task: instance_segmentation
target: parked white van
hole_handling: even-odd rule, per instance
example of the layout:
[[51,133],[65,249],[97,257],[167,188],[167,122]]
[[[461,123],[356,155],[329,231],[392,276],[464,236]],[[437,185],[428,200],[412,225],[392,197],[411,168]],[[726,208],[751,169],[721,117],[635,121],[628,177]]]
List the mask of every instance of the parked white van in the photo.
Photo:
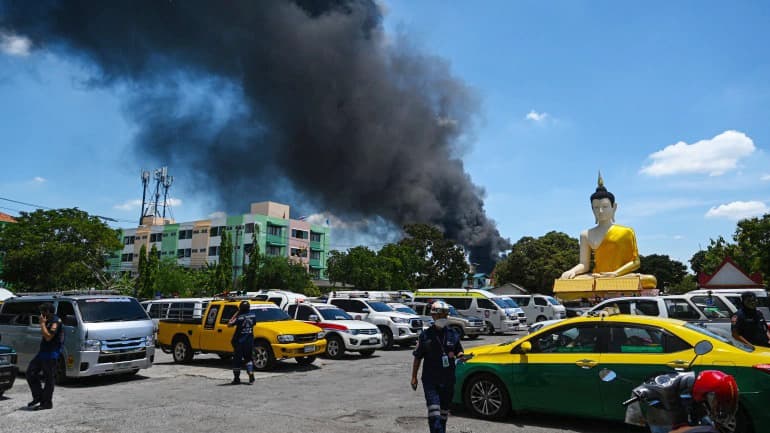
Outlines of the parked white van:
[[48,302],[54,305],[55,313],[62,321],[64,337],[63,355],[59,359],[56,374],[58,383],[66,378],[101,375],[136,374],[140,369],[151,367],[154,359],[154,324],[137,300],[130,296],[62,293],[49,294],[23,295],[7,299],[0,307],[0,331],[4,343],[14,347],[18,355],[18,366],[21,372],[25,371],[29,363],[38,351],[40,342],[39,305]]
[[[281,290],[270,290],[266,291],[261,291],[256,293],[251,299],[272,302],[280,308],[285,310],[288,305],[307,301],[307,297],[303,294]],[[253,295],[250,291],[247,295]]]
[[565,306],[561,304],[554,297],[540,294],[532,294],[530,295],[506,295],[514,300],[525,313],[527,318],[527,323],[530,324],[547,320],[557,320],[566,318],[566,310]]
[[687,292],[687,295],[697,295],[720,294],[726,297],[736,308],[742,308],[741,294],[745,292],[751,292],[755,294],[757,298],[757,310],[762,313],[766,320],[770,320],[770,302],[767,291],[764,289],[754,288],[748,289],[700,289]]
[[415,292],[414,302],[431,302],[440,299],[452,305],[461,314],[480,317],[485,321],[486,331],[490,334],[497,332],[514,332],[527,329],[527,324],[526,314],[510,297],[498,295],[483,289],[420,289]]
[[157,325],[160,319],[202,319],[204,313],[209,303],[214,298],[166,298],[142,301],[142,306]]

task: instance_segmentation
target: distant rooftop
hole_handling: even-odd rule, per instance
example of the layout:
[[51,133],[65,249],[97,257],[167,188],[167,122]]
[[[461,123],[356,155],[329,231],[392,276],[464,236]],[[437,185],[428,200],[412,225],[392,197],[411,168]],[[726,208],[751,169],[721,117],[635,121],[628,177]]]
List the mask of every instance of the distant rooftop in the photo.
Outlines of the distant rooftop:
[[14,218],[10,215],[0,212],[0,222],[5,222],[14,223],[16,222],[15,218]]

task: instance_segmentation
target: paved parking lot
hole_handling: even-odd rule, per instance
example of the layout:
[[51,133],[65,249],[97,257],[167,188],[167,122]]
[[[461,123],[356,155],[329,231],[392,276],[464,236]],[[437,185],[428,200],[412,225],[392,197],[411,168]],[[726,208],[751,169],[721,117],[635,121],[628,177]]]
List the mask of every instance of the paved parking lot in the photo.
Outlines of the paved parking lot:
[[[23,376],[18,377],[16,384],[0,402],[0,432],[31,433],[200,432],[245,431],[256,433],[292,432],[305,433],[366,432],[427,432],[426,413],[421,388],[415,393],[410,387],[411,349],[396,348],[390,351],[379,351],[367,359],[352,355],[338,361],[320,359],[308,367],[300,367],[293,361],[280,362],[276,371],[258,374],[255,385],[229,385],[231,374],[228,363],[212,355],[200,355],[189,365],[175,365],[169,355],[157,352],[155,366],[129,378],[104,377],[84,380],[56,388],[53,410],[39,412],[27,411],[25,405],[31,398]],[[462,433],[530,432],[535,433],[569,432],[598,433],[643,431],[621,424],[531,414],[512,417],[502,422],[487,422],[470,417],[468,413],[458,412],[450,418],[448,431]],[[464,342],[466,347],[503,341],[511,336],[494,336]],[[593,390],[586,390],[587,399]]]

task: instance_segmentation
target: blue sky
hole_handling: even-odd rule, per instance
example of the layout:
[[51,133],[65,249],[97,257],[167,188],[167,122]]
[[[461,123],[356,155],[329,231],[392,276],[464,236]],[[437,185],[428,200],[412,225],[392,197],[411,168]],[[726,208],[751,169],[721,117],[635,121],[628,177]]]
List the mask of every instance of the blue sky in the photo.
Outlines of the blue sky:
[[[641,254],[667,254],[686,264],[692,254],[718,236],[732,237],[738,218],[770,212],[770,62],[767,47],[770,42],[770,4],[763,2],[699,2],[501,1],[467,2],[389,0],[384,3],[386,31],[393,37],[401,33],[424,52],[445,59],[454,74],[474,89],[482,101],[481,119],[463,159],[473,181],[486,190],[485,208],[504,236],[513,240],[557,230],[575,237],[593,223],[588,197],[594,190],[599,169],[618,202],[617,223],[635,228]],[[114,226],[130,226],[139,216],[135,201],[141,197],[139,171],[157,165],[139,159],[130,148],[136,128],[124,115],[125,88],[96,89],[85,84],[91,76],[90,66],[43,50],[30,51],[23,37],[6,31],[0,35],[0,123],[3,169],[0,179],[0,197],[52,207],[76,207],[123,221]],[[172,188],[177,221],[199,220],[217,211],[207,197],[192,196],[181,188]],[[0,211],[14,215],[33,208],[0,199]]]

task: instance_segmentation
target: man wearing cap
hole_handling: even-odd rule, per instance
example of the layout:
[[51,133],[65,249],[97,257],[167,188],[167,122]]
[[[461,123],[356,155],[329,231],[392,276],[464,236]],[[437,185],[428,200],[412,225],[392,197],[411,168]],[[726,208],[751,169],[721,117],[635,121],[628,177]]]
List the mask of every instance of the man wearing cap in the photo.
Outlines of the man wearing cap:
[[242,301],[239,305],[238,311],[228,322],[228,327],[236,327],[235,331],[233,335],[231,343],[233,347],[233,358],[232,362],[233,372],[233,379],[231,384],[240,384],[240,378],[241,366],[245,361],[249,378],[249,386],[256,380],[253,373],[253,362],[252,358],[253,346],[253,334],[254,318],[250,311],[250,303],[247,301]]
[[770,347],[770,336],[765,319],[762,314],[756,307],[757,303],[757,299],[755,294],[751,292],[744,292],[741,296],[742,306],[732,317],[732,332],[733,338],[750,346],[757,346]]
[[455,382],[455,362],[463,362],[463,350],[460,340],[460,336],[452,329],[447,326],[447,318],[449,311],[449,305],[442,301],[436,301],[431,306],[430,312],[434,322],[432,326],[422,332],[419,337],[417,345],[413,353],[414,359],[412,368],[411,385],[413,389],[417,389],[417,374],[424,359],[424,366],[422,374],[423,389],[428,410],[428,416],[429,432],[434,433],[445,433],[447,420]]

